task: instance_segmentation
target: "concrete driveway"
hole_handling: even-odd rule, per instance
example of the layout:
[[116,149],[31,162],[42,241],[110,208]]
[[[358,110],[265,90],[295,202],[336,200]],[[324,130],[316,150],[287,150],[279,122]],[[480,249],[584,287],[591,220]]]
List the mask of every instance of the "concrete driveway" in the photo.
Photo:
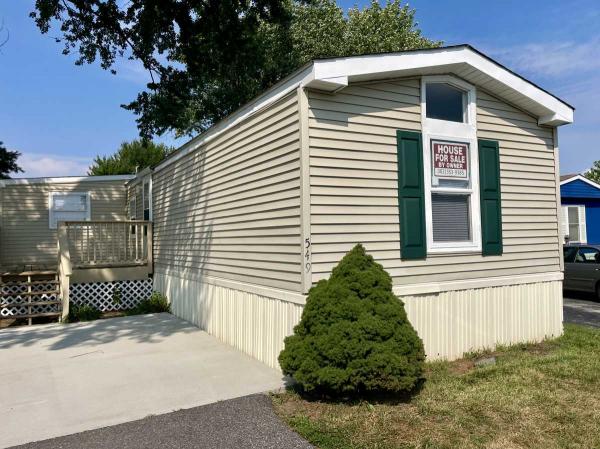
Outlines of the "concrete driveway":
[[146,417],[279,388],[285,384],[280,373],[222,343],[192,325],[167,314],[158,314],[108,319],[87,323],[31,326],[0,330],[0,417],[1,422],[0,447],[6,447],[131,421]]

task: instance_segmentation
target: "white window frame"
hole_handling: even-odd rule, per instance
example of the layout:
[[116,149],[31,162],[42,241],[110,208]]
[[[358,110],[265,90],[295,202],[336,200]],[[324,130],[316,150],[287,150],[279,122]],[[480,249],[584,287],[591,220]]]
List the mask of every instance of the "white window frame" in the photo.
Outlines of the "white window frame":
[[[482,252],[481,237],[478,149],[477,140],[476,87],[450,75],[437,75],[421,77],[421,116],[424,158],[425,208],[426,219],[427,253],[443,253]],[[457,194],[469,195],[470,200],[469,205],[471,232],[471,240],[458,242],[433,242],[432,193]],[[431,140],[438,140],[469,144],[469,160],[470,186],[466,188],[442,187],[432,187],[432,181]],[[466,92],[465,119],[463,123],[427,118],[426,92],[428,83],[446,83]]]
[[[148,191],[150,193],[148,194],[149,216],[149,221],[153,221],[152,195],[152,179],[150,176],[149,178],[142,181],[142,212],[146,211],[144,210],[145,205],[145,186],[147,183],[148,187]],[[142,215],[142,219],[144,218]]]
[[54,198],[59,196],[82,195],[86,195],[86,217],[83,219],[86,221],[91,221],[91,195],[89,191],[85,192],[75,191],[52,191],[48,193],[49,226],[49,229],[58,229],[58,221],[55,225],[54,214]]
[[566,204],[562,205],[563,211],[563,221],[564,225],[563,234],[563,243],[565,238],[565,237],[569,235],[569,230],[570,226],[568,210],[570,208],[577,208],[578,214],[578,232],[579,240],[570,240],[569,243],[574,243],[587,244],[587,235],[586,212],[585,205],[577,204]]

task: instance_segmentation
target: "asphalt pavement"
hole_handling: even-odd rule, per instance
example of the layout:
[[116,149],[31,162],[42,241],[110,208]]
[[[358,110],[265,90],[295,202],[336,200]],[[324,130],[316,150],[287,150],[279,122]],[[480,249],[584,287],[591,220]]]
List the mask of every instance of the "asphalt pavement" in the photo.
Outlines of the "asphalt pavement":
[[16,447],[23,449],[193,449],[305,449],[314,447],[294,432],[277,417],[272,408],[270,398],[264,394],[258,394],[156,416],[152,416],[136,421],[28,444]]

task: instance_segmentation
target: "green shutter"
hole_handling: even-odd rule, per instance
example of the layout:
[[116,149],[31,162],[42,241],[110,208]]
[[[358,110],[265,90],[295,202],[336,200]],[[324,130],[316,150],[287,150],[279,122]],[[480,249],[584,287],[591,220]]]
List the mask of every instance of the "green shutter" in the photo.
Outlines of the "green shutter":
[[498,142],[486,140],[478,140],[479,154],[479,169],[480,191],[481,215],[482,247],[482,253],[484,256],[489,255],[501,255],[503,251],[502,236],[501,202],[500,181],[500,170],[499,149]]
[[426,239],[425,216],[423,155],[421,134],[416,132],[397,131],[398,169],[398,190],[400,225],[401,259],[422,259],[426,257]]

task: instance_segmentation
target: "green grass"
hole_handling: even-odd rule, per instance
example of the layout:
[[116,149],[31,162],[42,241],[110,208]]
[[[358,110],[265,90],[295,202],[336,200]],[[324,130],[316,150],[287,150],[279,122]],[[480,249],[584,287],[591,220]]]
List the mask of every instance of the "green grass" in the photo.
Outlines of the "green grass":
[[386,448],[560,448],[600,448],[600,331],[568,324],[562,337],[536,345],[520,345],[496,349],[493,354],[498,358],[495,365],[476,367],[472,363],[477,354],[456,362],[427,363],[427,380],[423,389],[408,402],[369,403],[357,401],[350,403],[307,400],[292,392],[274,395],[273,402],[277,412],[294,430],[321,449]]

